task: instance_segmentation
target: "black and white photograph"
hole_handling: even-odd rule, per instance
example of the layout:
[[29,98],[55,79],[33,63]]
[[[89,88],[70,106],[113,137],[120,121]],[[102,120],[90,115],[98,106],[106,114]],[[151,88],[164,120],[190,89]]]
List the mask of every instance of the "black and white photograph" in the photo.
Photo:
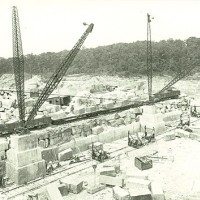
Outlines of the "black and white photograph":
[[200,200],[200,41],[200,0],[0,0],[0,200]]

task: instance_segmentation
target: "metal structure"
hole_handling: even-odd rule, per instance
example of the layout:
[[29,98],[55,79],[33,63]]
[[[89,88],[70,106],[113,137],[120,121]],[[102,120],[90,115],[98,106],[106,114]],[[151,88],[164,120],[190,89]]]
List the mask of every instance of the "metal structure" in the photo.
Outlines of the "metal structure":
[[164,87],[163,89],[162,89],[158,92],[155,94],[160,94],[167,90],[168,89],[172,86],[177,82],[188,75],[196,66],[191,66],[193,67],[189,67],[181,72],[172,80],[165,86]]
[[94,24],[91,23],[78,41],[72,49],[67,55],[63,61],[60,66],[51,77],[47,83],[41,94],[38,99],[35,105],[31,111],[29,115],[25,125],[27,125],[37,114],[37,112],[42,105],[47,99],[57,86],[60,82],[68,69],[76,56],[87,37],[89,33],[91,33],[93,29]]
[[19,111],[20,124],[21,123],[23,127],[25,123],[25,108],[24,89],[24,61],[21,36],[19,21],[18,12],[17,7],[14,6],[12,12],[12,27],[13,47],[13,64],[15,77],[15,81],[17,94],[18,105]]
[[152,67],[152,50],[151,35],[151,27],[150,23],[151,23],[150,15],[148,13],[147,16],[147,68],[148,84],[148,89],[149,101],[153,100],[152,99],[152,70],[153,72]]
[[37,114],[37,112],[42,105],[47,99],[57,86],[58,85],[69,68],[80,49],[87,37],[92,31],[94,26],[93,22],[89,25],[85,23],[83,23],[83,25],[87,25],[88,27],[69,53],[67,55],[63,61],[60,66],[51,77],[47,83],[45,87],[41,93],[36,103],[30,113],[27,119],[27,121],[25,121],[25,110],[24,87],[24,61],[23,54],[21,37],[19,21],[18,12],[17,7],[13,7],[12,17],[13,39],[13,64],[14,68],[15,80],[17,95],[20,122],[19,127],[16,128],[16,132],[20,134],[24,134],[28,133],[28,124]]

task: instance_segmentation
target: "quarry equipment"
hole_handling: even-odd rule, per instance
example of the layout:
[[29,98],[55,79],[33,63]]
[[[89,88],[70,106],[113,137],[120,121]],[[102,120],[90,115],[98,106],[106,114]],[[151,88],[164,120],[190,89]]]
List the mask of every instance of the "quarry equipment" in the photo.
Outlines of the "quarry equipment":
[[49,80],[40,95],[31,111],[26,121],[25,118],[25,111],[24,88],[24,61],[23,54],[21,37],[19,21],[17,6],[16,8],[14,5],[13,10],[12,18],[13,36],[13,64],[14,68],[15,80],[17,95],[18,104],[19,112],[19,116],[20,120],[19,127],[16,128],[15,132],[19,134],[25,134],[29,133],[29,124],[33,123],[31,122],[37,114],[37,112],[42,105],[48,98],[50,95],[60,82],[67,71],[71,65],[73,61],[80,49],[87,37],[92,31],[94,26],[93,22],[89,25],[85,23],[83,24],[89,26],[86,30],[71,50],[64,59],[61,64],[60,67],[58,67]]
[[133,137],[128,130],[128,146],[135,147],[133,148],[138,148],[144,145],[143,144],[143,143],[141,139],[139,137],[137,132],[135,136],[137,137]]
[[150,26],[151,21],[151,17],[148,13],[147,15],[147,68],[148,84],[148,89],[149,101],[153,100],[152,99],[152,52],[151,37],[151,24]]
[[101,148],[99,149],[94,146],[94,143],[92,143],[92,150],[91,148],[92,159],[96,160],[100,162],[102,162],[110,157],[109,153],[104,150],[102,149],[104,148]]
[[138,169],[142,170],[146,170],[152,168],[153,166],[152,160],[148,158],[145,156],[143,157],[135,157],[135,165]]
[[180,116],[180,122],[177,127],[178,128],[185,130],[186,131],[191,132],[193,131],[189,128],[190,124],[190,114],[186,112],[183,112]]
[[150,129],[145,126],[144,129],[145,127],[144,134],[145,135],[140,138],[139,133],[136,133],[134,136],[130,134],[129,130],[128,132],[128,146],[134,147],[135,148],[139,148],[150,143],[156,142],[155,141],[155,129]]
[[200,118],[200,112],[198,112],[197,108],[200,106],[191,106],[190,111],[192,117],[195,117]]

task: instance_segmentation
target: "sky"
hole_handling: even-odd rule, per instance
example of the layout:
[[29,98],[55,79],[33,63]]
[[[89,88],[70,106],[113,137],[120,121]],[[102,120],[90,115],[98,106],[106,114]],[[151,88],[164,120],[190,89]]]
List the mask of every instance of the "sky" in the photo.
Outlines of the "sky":
[[200,0],[112,0],[0,0],[0,57],[12,57],[12,6],[17,6],[19,15],[22,41],[24,55],[29,54],[39,54],[45,52],[58,52],[66,49],[70,50],[81,36],[86,29],[82,24],[83,22],[94,23],[94,27],[93,32],[89,35],[84,44],[84,47],[91,48],[117,43],[130,43],[139,40],[146,40],[147,12],[153,17],[151,24],[153,41],[165,40],[170,38],[186,40],[189,37],[200,37]]

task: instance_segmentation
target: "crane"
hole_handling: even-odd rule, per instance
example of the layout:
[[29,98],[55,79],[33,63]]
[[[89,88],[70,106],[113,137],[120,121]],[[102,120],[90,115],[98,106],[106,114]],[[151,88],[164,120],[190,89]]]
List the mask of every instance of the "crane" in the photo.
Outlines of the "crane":
[[152,99],[152,50],[151,35],[151,24],[150,26],[151,21],[151,17],[147,12],[147,68],[148,84],[148,89],[149,101],[153,100]]
[[12,15],[12,28],[13,48],[13,66],[14,70],[15,80],[17,95],[18,104],[19,112],[19,116],[21,125],[24,126],[25,122],[25,108],[24,89],[24,61],[21,36],[19,21],[18,12],[17,7],[13,6]]
[[24,61],[23,57],[22,44],[20,30],[19,20],[17,7],[14,6],[13,9],[12,21],[14,22],[12,23],[13,29],[13,64],[15,77],[15,81],[17,94],[18,105],[19,109],[20,127],[16,129],[16,133],[23,134],[29,133],[28,128],[28,124],[37,115],[37,112],[42,105],[57,86],[60,82],[67,71],[71,65],[74,59],[78,53],[81,47],[90,33],[92,32],[94,26],[93,22],[89,25],[85,23],[82,24],[88,26],[86,30],[74,46],[66,56],[59,67],[56,70],[52,76],[51,76],[46,85],[32,109],[26,121],[25,118],[25,110],[24,87]]
[[[37,112],[42,105],[47,99],[49,96],[54,90],[60,82],[64,76],[66,72],[72,63],[73,61],[80,49],[87,37],[89,33],[91,33],[95,24],[91,23],[78,41],[67,55],[63,61],[60,66],[51,77],[49,80],[41,93],[29,115],[25,124],[26,126],[37,114]],[[85,23],[84,24],[85,26]]]

